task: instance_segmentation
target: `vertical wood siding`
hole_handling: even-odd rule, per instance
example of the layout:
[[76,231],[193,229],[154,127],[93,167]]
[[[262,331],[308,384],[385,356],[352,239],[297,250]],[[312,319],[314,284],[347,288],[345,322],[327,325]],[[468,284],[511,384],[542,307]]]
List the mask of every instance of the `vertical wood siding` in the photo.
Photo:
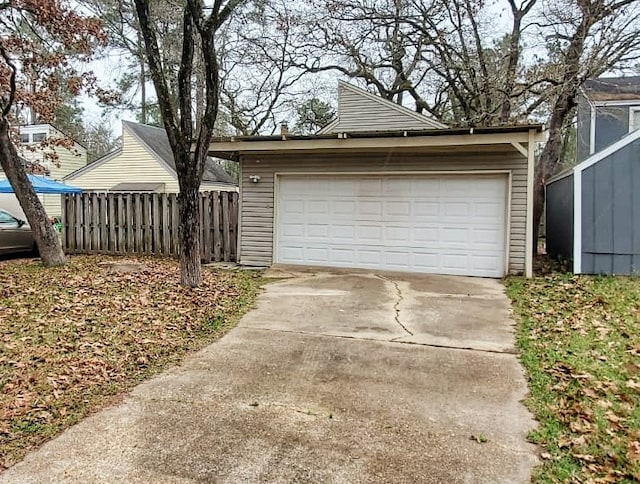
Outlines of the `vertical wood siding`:
[[[361,154],[341,155],[304,153],[299,156],[272,155],[246,156],[241,159],[241,218],[240,262],[247,265],[268,266],[272,264],[274,217],[274,193],[275,173],[302,173],[306,172],[323,173],[358,172],[366,173],[387,172],[407,172],[497,170],[508,170],[512,176],[509,237],[509,273],[522,273],[525,267],[525,246],[527,171],[527,160],[519,154],[508,153],[452,155],[448,154],[428,155],[392,154]],[[260,183],[251,183],[249,175],[260,175]]]
[[581,222],[582,254],[582,272],[596,274],[640,274],[640,189],[640,140],[636,140],[590,167],[586,168],[582,173],[582,193],[575,196],[582,196],[582,218]]

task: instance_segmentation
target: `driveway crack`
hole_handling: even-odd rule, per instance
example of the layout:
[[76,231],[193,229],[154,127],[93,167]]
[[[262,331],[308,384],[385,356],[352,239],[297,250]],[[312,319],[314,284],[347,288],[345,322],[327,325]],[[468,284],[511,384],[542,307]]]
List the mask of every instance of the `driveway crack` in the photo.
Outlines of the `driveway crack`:
[[[395,316],[394,319],[397,324],[409,335],[413,336],[413,332],[410,331],[402,322],[400,318],[400,305],[403,300],[403,295],[399,284],[395,281],[378,274],[375,275],[380,279],[393,284],[395,288],[397,297],[394,305]],[[400,338],[395,338],[391,341],[393,341]]]

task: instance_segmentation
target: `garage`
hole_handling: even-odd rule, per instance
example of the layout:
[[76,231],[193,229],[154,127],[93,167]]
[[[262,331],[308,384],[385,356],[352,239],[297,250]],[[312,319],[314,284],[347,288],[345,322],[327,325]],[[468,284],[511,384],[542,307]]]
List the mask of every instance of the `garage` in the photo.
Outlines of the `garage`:
[[509,177],[507,173],[428,174],[426,173],[373,175],[342,174],[322,175],[277,175],[274,262],[286,264],[298,264],[476,276],[503,277],[507,263],[507,209]]
[[269,267],[275,264],[357,268],[372,270],[491,277],[502,277],[508,274],[523,274],[530,277],[533,271],[533,220],[534,166],[536,145],[546,139],[544,127],[539,125],[476,127],[451,127],[347,83],[339,82],[337,115],[333,121],[314,134],[290,132],[285,123],[278,134],[249,136],[224,136],[212,139],[209,149],[210,156],[237,162],[239,170],[238,261],[243,266]]

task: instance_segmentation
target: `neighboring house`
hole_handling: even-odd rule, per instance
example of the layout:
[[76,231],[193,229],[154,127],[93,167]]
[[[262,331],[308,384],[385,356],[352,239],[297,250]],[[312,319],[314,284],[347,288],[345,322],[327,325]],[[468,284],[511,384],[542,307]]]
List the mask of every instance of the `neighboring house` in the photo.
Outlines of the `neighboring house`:
[[[66,177],[64,182],[81,188],[85,191],[106,192],[140,192],[177,193],[179,189],[175,165],[170,145],[164,129],[127,121],[122,121],[122,147],[96,160]],[[237,185],[234,181],[215,160],[209,159],[206,165],[200,191],[237,191]]]
[[604,78],[588,81],[578,104],[578,165],[551,178],[547,184],[547,251],[551,256],[573,259],[574,273],[609,274],[640,274],[640,77],[622,78]]
[[239,263],[247,265],[296,264],[495,277],[513,273],[532,274],[532,221],[534,145],[545,138],[541,125],[469,129],[450,129],[435,121],[349,85],[340,82],[338,100],[338,119],[314,136],[265,136],[217,138],[210,145],[210,155],[238,161],[240,165]]
[[[55,139],[69,139],[66,135],[51,124],[36,124],[19,126],[20,138],[20,144],[17,148],[18,154],[29,164],[36,167],[35,173],[45,175],[55,181],[61,181],[69,174],[86,165],[87,161],[87,149],[78,142],[73,141],[71,146],[55,145]],[[41,200],[48,215],[52,217],[61,215],[61,199],[59,195],[39,195]],[[0,203],[19,216],[24,216],[14,195],[1,195]],[[6,177],[0,168],[0,180]]]

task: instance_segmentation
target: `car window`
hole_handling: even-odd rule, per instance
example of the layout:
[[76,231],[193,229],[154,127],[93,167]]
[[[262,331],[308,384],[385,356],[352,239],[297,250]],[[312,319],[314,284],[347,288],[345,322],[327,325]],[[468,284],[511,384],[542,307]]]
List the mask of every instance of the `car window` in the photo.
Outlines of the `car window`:
[[13,224],[17,223],[17,220],[12,216],[6,212],[2,211],[0,211],[0,224]]

